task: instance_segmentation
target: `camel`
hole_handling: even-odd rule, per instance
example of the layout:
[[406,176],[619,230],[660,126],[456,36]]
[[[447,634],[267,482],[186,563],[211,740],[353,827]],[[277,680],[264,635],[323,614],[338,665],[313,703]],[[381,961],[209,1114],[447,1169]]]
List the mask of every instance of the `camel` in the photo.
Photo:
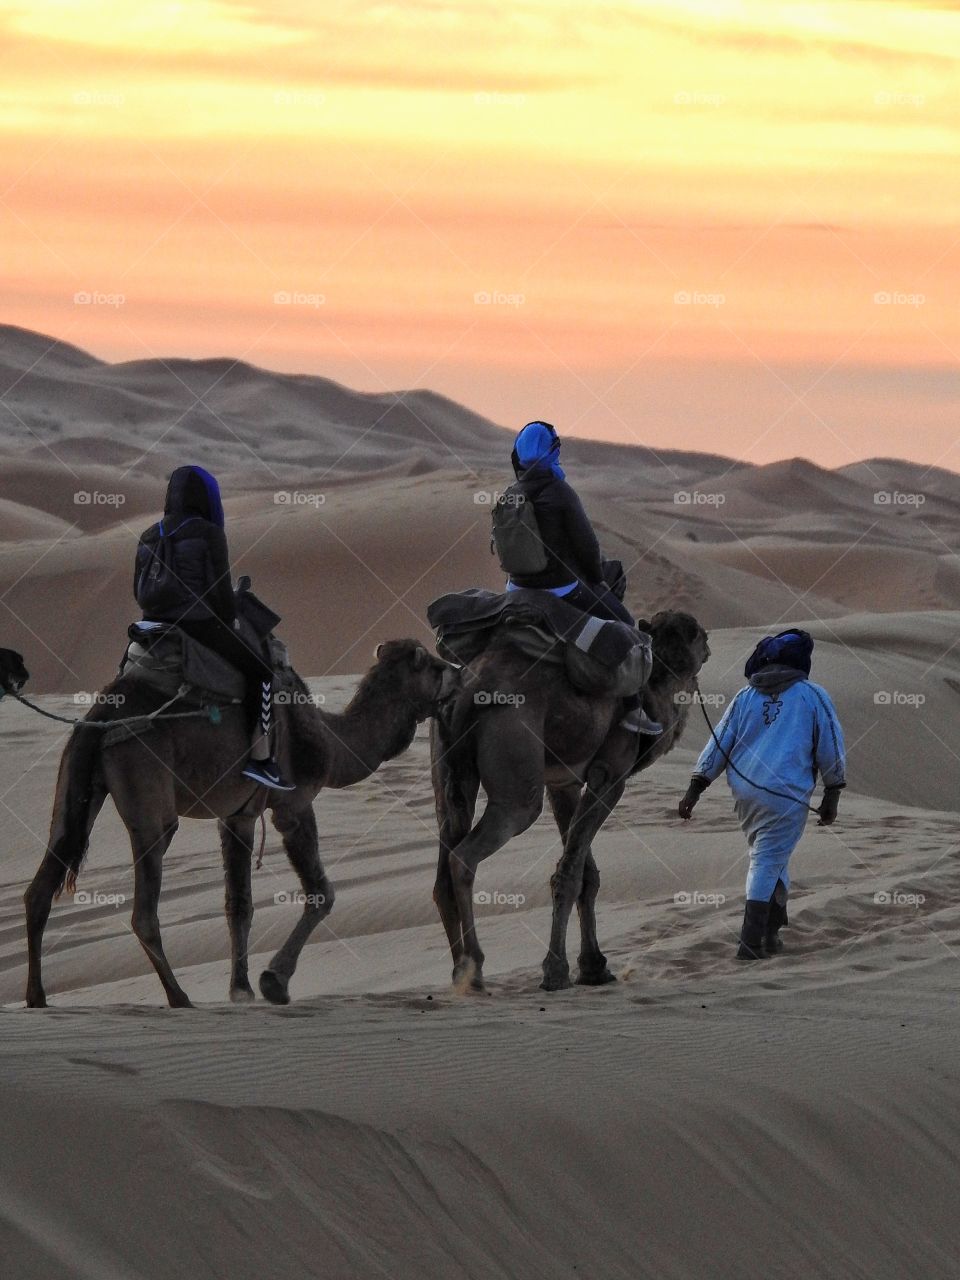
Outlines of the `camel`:
[[[590,696],[577,692],[558,667],[532,661],[496,633],[483,653],[462,673],[460,689],[431,724],[432,775],[440,836],[438,871],[433,895],[451,948],[454,985],[461,990],[484,991],[483,961],[474,915],[473,887],[478,864],[529,827],[541,813],[545,786],[564,847],[552,879],[553,917],[549,950],[543,962],[543,990],[552,991],[571,986],[565,935],[573,904],[577,903],[581,932],[578,983],[595,986],[614,981],[596,937],[595,904],[601,881],[590,843],[620,799],[630,774],[649,767],[672,749],[683,733],[699,670],[709,656],[708,635],[692,615],[665,610],[636,625],[652,636],[653,666],[642,700],[649,716],[665,726],[661,736],[640,738],[619,727],[620,700],[611,696]],[[488,797],[485,811],[475,826],[473,820],[480,785]]]
[[[26,999],[29,1008],[46,1006],[41,977],[42,936],[54,897],[75,887],[94,822],[107,796],[111,796],[131,839],[135,876],[132,928],[157,973],[171,1007],[191,1007],[164,953],[158,919],[163,857],[177,830],[179,816],[218,820],[226,888],[225,906],[232,951],[229,997],[237,1004],[255,999],[248,977],[247,945],[252,919],[251,862],[255,824],[264,805],[268,809],[302,887],[303,914],[258,981],[263,997],[275,1004],[289,1004],[288,986],[301,951],[314,929],[332,910],[335,895],[319,858],[318,833],[312,802],[322,788],[344,788],[362,780],[410,746],[419,723],[430,717],[457,682],[452,668],[412,640],[393,640],[377,646],[375,661],[342,714],[327,713],[317,705],[299,676],[290,691],[276,697],[277,753],[286,776],[297,785],[291,792],[266,791],[240,775],[250,744],[249,726],[241,706],[224,707],[219,725],[206,718],[159,721],[148,731],[104,747],[101,729],[76,728],[61,758],[48,848],[25,895],[29,966]],[[111,720],[154,712],[165,698],[140,680],[122,675],[110,685],[86,719]]]
[[29,673],[25,667],[22,656],[14,650],[0,648],[0,696],[7,693],[14,694],[19,693],[29,679]]

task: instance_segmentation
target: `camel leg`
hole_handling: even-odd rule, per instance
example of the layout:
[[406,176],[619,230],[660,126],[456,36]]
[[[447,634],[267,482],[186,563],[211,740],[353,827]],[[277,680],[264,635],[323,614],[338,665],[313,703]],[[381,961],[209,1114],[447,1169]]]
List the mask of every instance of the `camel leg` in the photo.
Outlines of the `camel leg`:
[[616,978],[607,967],[607,959],[600,949],[596,928],[595,905],[600,885],[600,875],[592,850],[588,849],[584,865],[581,891],[577,901],[581,935],[581,948],[578,960],[578,972],[577,983],[581,985],[602,985],[615,982]]
[[334,889],[325,874],[319,855],[319,842],[315,816],[311,805],[295,813],[273,812],[273,823],[281,834],[287,855],[300,880],[304,897],[303,911],[300,919],[281,948],[261,975],[259,985],[264,998],[275,1004],[289,1004],[288,986],[302,950],[314,929],[331,912],[334,902]]
[[48,848],[33,879],[24,896],[26,919],[28,954],[28,976],[26,994],[26,1006],[32,1008],[45,1008],[47,1003],[41,977],[42,940],[54,896],[63,879],[64,869],[61,859]]
[[442,758],[437,756],[435,747],[434,781],[439,832],[439,852],[437,874],[433,894],[450,946],[452,958],[455,965],[459,962],[463,953],[461,924],[454,890],[451,870],[450,853],[467,835],[473,822],[479,785],[479,777],[471,762],[459,761],[457,775]]
[[531,797],[525,804],[511,807],[490,798],[483,815],[471,832],[450,852],[449,861],[453,891],[461,928],[461,952],[454,965],[453,978],[455,986],[480,991],[484,990],[482,971],[484,955],[477,938],[474,913],[473,888],[478,865],[506,844],[510,839],[526,830],[539,816],[541,806],[539,797]]
[[590,766],[585,789],[568,830],[564,850],[551,881],[553,896],[553,916],[549,951],[543,962],[542,990],[557,990],[571,986],[566,949],[566,930],[573,906],[584,892],[584,874],[593,838],[622,795],[627,777],[622,771],[612,772],[607,764],[596,762]]
[[253,913],[251,869],[255,819],[247,817],[234,817],[220,821],[221,848],[225,877],[225,910],[231,941],[231,964],[230,999],[235,1003],[251,1002],[256,998],[248,978],[248,942]]
[[162,880],[162,859],[178,828],[178,822],[175,818],[163,827],[135,827],[129,832],[133,851],[135,883],[132,928],[157,973],[172,1008],[191,1008],[191,1002],[177,981],[163,949],[158,914],[158,909]]
[[[601,985],[616,980],[607,967],[606,958],[600,950],[596,930],[595,905],[600,883],[599,873],[592,849],[588,848],[585,859],[580,893],[577,902],[581,933],[581,949],[578,961],[579,972],[577,982],[583,985]],[[580,785],[575,784],[562,788],[554,788],[549,791],[551,805],[561,836],[565,840],[581,797]]]

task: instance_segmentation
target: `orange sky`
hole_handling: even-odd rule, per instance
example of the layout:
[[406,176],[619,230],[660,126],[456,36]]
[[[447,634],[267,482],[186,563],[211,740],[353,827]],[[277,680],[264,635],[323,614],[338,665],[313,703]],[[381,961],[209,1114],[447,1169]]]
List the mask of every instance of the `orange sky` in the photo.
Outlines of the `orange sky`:
[[0,233],[5,291],[2,320],[49,332],[112,359],[225,353],[276,368],[322,374],[367,390],[429,385],[508,425],[546,416],[570,433],[726,452],[757,461],[803,453],[829,465],[889,453],[960,468],[952,398],[960,349],[960,193],[958,85],[960,14],[952,6],[878,2],[781,4],[768,0],[643,0],[584,4],[582,0],[412,0],[320,6],[284,0],[275,3],[0,0]]

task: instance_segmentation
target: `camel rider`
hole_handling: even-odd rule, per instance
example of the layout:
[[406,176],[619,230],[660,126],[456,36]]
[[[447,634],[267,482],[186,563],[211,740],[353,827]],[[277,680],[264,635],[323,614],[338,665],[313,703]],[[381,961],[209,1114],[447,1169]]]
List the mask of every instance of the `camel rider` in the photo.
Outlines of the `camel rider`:
[[809,811],[808,805],[820,775],[825,789],[818,812],[821,825],[832,825],[836,817],[841,789],[845,786],[845,753],[842,731],[828,692],[809,680],[814,639],[805,631],[792,629],[760,640],[744,666],[748,685],[737,693],[697,762],[689,788],[679,805],[679,817],[689,819],[702,792],[725,770],[735,801],[735,809],[749,847],[745,913],[737,957],[743,960],[759,959],[782,951],[779,929],[787,923],[788,862],[803,833]]
[[[519,489],[532,506],[547,565],[539,572],[527,574],[510,573],[506,590],[535,589],[548,591],[584,612],[603,619],[622,621],[632,627],[637,623],[610,587],[604,582],[600,544],[575,490],[567,482],[559,460],[561,442],[552,424],[540,421],[529,422],[516,436],[511,458]],[[625,697],[621,726],[633,732],[656,735],[663,729],[644,714],[639,693]]]
[[163,518],[141,535],[135,564],[134,593],[144,613],[144,621],[174,625],[201,644],[216,652],[244,675],[247,687],[246,706],[255,737],[250,757],[242,771],[243,776],[273,789],[292,789],[282,778],[269,749],[272,697],[272,669],[260,652],[241,639],[232,584],[220,490],[215,478],[199,466],[180,466],[169,476]]

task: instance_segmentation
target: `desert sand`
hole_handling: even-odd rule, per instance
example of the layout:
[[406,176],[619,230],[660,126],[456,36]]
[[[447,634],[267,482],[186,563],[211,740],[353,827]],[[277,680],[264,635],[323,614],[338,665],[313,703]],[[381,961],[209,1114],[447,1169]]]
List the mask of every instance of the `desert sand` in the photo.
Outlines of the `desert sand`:
[[[42,854],[64,728],[6,700],[0,705],[0,794],[7,836],[0,871],[0,1255],[4,1279],[160,1280],[175,1276],[494,1278],[956,1277],[960,1252],[956,985],[960,927],[956,773],[960,750],[960,504],[953,474],[880,459],[829,472],[797,459],[761,468],[714,457],[572,441],[563,456],[610,553],[630,567],[628,602],[639,616],[669,604],[693,611],[710,631],[712,655],[700,678],[714,720],[740,683],[744,656],[763,632],[801,623],[817,638],[814,677],[832,691],[848,737],[850,781],[835,828],[809,827],[796,857],[785,954],[759,965],[733,963],[747,857],[721,780],[684,825],[674,813],[707,728],[694,710],[681,747],[633,784],[594,846],[602,876],[598,930],[618,983],[546,995],[537,988],[549,924],[549,878],[560,849],[548,816],[481,867],[479,920],[490,995],[455,996],[444,936],[431,899],[437,841],[425,735],[365,783],[317,800],[323,857],[338,891],[336,909],[303,952],[288,1008],[230,1006],[220,856],[213,826],[185,821],[166,859],[161,915],[168,955],[197,1009],[171,1012],[128,924],[132,878],[127,841],[109,803],[95,829],[78,899],[61,898],[46,932],[48,1011],[25,1011],[22,893]],[[409,634],[429,640],[423,606],[441,591],[499,581],[488,547],[489,493],[505,484],[510,435],[436,395],[363,396],[317,378],[288,378],[227,361],[107,364],[36,334],[0,328],[0,643],[24,652],[39,704],[63,715],[83,712],[77,696],[109,681],[123,646],[135,536],[159,511],[165,472],[184,459],[208,463],[223,479],[234,562],[278,609],[294,661],[333,710],[344,704],[380,639]],[[258,973],[292,923],[294,878],[271,829],[255,892],[251,972]],[[122,495],[124,502],[74,502],[75,493]]]

